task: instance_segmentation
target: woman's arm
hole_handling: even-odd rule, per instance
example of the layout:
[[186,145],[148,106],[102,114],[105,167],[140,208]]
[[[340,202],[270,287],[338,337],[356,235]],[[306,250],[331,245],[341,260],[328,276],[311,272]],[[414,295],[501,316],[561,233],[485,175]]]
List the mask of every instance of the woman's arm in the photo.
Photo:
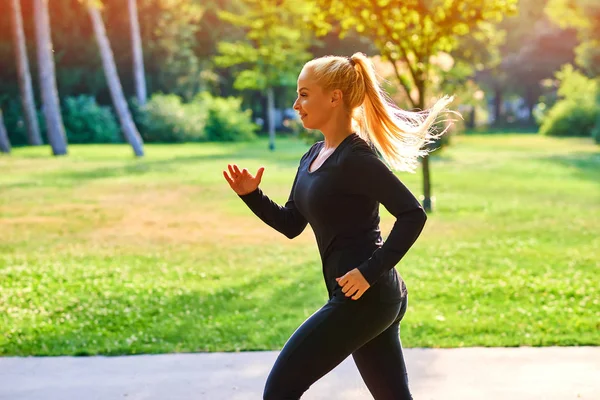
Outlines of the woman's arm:
[[365,195],[382,204],[396,219],[391,231],[384,243],[379,249],[375,250],[370,258],[357,267],[369,284],[373,285],[383,273],[393,268],[404,256],[422,232],[427,216],[425,212],[418,201],[409,190],[387,166],[372,152],[365,149],[355,149],[345,163],[348,173],[350,190],[354,193]]
[[274,202],[265,195],[259,187],[249,193],[242,195],[237,194],[256,215],[267,224],[287,237],[291,239],[299,235],[304,230],[307,225],[307,221],[295,206],[293,196],[298,174],[296,173],[288,200],[283,207]]

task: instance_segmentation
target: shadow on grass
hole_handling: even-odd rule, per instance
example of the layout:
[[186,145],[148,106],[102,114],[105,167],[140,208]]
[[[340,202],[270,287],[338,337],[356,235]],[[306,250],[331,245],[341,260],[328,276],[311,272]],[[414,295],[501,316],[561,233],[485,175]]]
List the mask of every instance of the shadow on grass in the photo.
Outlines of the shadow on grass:
[[[188,167],[193,164],[199,164],[211,161],[223,161],[223,169],[227,168],[227,163],[238,163],[242,160],[260,159],[260,154],[251,151],[229,154],[200,155],[188,156],[178,156],[171,158],[152,161],[142,160],[133,160],[129,163],[111,166],[106,166],[92,169],[72,170],[65,170],[48,174],[34,180],[25,180],[2,185],[5,189],[47,186],[71,186],[76,183],[83,183],[89,181],[131,176],[141,176],[153,173],[163,173],[167,172],[180,173],[183,167]],[[275,154],[264,157],[265,163],[287,168],[296,168],[302,155],[290,155],[284,154],[280,156]]]
[[572,168],[576,170],[575,176],[580,179],[590,180],[596,183],[600,183],[600,152],[592,153],[583,153],[580,152],[567,155],[557,155],[537,158],[540,160],[556,163],[569,168]]

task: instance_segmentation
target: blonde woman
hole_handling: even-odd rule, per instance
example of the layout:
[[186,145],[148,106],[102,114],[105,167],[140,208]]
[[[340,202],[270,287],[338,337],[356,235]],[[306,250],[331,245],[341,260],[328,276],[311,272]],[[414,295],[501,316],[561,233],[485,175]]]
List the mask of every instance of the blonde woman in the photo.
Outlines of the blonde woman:
[[[427,217],[418,201],[391,170],[415,171],[419,156],[426,154],[426,145],[443,133],[433,133],[433,123],[453,98],[443,97],[429,111],[407,112],[394,106],[379,85],[371,62],[363,53],[356,53],[351,57],[328,56],[310,60],[303,68],[297,80],[298,97],[294,104],[305,128],[316,129],[323,133],[325,139],[314,144],[301,158],[288,200],[283,207],[270,200],[259,187],[265,167],[259,168],[255,176],[233,163],[223,173],[230,186],[252,211],[267,224],[291,239],[297,236],[310,224],[316,237],[329,300],[295,331],[285,344],[266,381],[263,398],[269,400],[299,399],[308,388],[351,354],[366,385],[376,400],[411,399],[398,327],[407,307],[407,288],[394,267],[403,257],[421,233]],[[380,202],[397,219],[384,244],[379,227],[379,206]]]

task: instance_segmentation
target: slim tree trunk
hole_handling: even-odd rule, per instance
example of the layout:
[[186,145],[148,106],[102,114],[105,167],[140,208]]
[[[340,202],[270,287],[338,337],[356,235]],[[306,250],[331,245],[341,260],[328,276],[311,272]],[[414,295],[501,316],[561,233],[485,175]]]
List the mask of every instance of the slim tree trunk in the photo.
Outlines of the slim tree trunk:
[[37,46],[38,65],[40,85],[41,92],[48,139],[54,155],[63,155],[67,154],[67,140],[60,110],[60,104],[56,85],[55,66],[54,64],[48,6],[48,0],[34,0],[34,21]]
[[139,133],[134,123],[124,95],[117,71],[112,50],[107,36],[102,18],[98,9],[89,3],[87,7],[93,26],[96,38],[101,55],[104,71],[111,95],[115,109],[118,115],[122,131],[126,139],[132,147],[136,156],[140,157],[144,155],[143,148],[143,142]]
[[147,94],[144,69],[143,54],[141,42],[137,5],[136,0],[128,0],[129,17],[130,21],[132,40],[133,64],[135,84],[136,94],[138,102],[141,105],[146,104]]
[[[422,158],[421,164],[422,162],[423,194],[423,207],[426,212],[432,212],[431,187],[430,171],[429,162],[429,156],[427,155]],[[426,86],[424,81],[419,81],[414,83],[418,90],[418,95],[419,97],[417,105],[418,110],[425,110],[425,104]]]
[[503,121],[502,110],[502,90],[500,87],[496,87],[495,89],[494,87],[494,124],[495,126],[499,126]]
[[2,110],[0,108],[0,152],[4,153],[8,153],[7,154],[11,152],[11,147],[10,143],[4,123]]
[[471,107],[469,111],[469,116],[466,122],[466,127],[469,129],[474,129],[476,125],[476,106],[474,105],[469,106]]
[[26,43],[23,30],[23,25],[20,0],[10,0],[10,6],[12,14],[12,28],[18,76],[22,107],[25,118],[25,123],[27,131],[28,143],[33,146],[43,145],[43,142],[40,133],[39,126],[37,118],[35,102],[33,92],[29,65],[26,48]]
[[424,196],[423,203],[423,207],[426,212],[432,212],[431,187],[430,173],[429,162],[429,157],[427,154],[422,160],[423,182],[423,190]]
[[275,150],[275,141],[274,106],[274,91],[272,87],[267,87],[267,111],[269,135],[269,149],[273,151]]

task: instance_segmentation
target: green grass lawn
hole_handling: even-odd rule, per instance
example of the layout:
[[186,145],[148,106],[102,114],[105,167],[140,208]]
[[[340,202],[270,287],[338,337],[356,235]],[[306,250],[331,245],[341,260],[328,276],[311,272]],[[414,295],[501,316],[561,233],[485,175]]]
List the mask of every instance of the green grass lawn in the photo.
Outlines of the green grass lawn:
[[[266,168],[261,188],[280,205],[286,201],[300,156],[309,146],[294,139],[279,139],[277,152],[268,152],[266,139],[255,143],[219,144],[147,145],[145,159],[135,160],[125,145],[69,146],[69,157],[51,158],[49,148],[15,148],[12,156],[0,156],[0,355],[64,355],[263,350],[279,350],[294,330],[327,300],[315,239],[309,226],[301,236],[291,241],[261,222],[230,189],[221,173],[230,161],[254,171],[263,164]],[[402,325],[402,342],[405,347],[600,345],[600,152],[590,139],[555,139],[533,135],[456,136],[451,147],[431,160],[435,207],[419,240],[397,267],[409,288],[409,308]],[[421,174],[397,174],[417,196],[421,191]],[[382,229],[387,235],[394,219],[382,206]]]

